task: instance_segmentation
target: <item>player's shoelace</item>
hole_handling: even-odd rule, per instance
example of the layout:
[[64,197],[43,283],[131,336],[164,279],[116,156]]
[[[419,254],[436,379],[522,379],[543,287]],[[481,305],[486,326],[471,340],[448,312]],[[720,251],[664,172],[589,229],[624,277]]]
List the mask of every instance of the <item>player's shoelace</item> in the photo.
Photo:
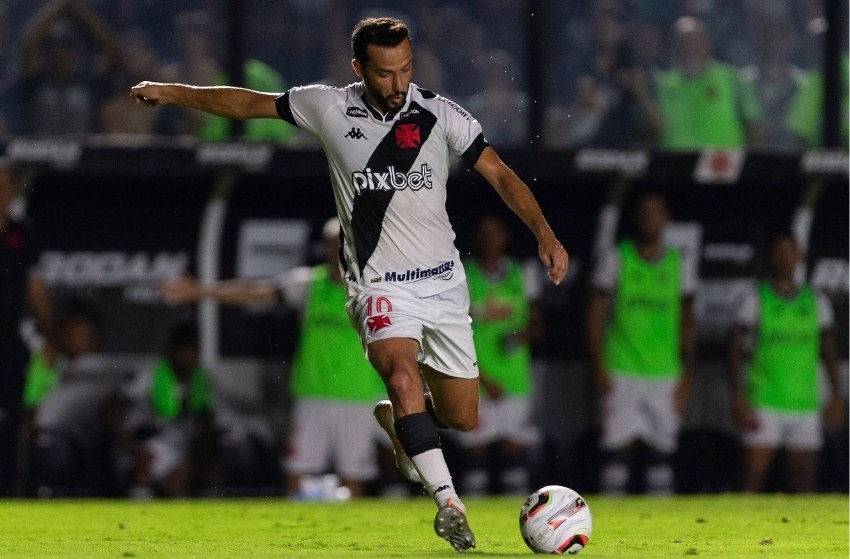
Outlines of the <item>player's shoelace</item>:
[[390,439],[393,446],[393,451],[397,466],[404,477],[410,481],[416,483],[421,483],[421,478],[412,461],[406,454],[395,432],[392,405],[389,400],[381,400],[376,405],[373,411],[373,415],[382,429],[386,432]]

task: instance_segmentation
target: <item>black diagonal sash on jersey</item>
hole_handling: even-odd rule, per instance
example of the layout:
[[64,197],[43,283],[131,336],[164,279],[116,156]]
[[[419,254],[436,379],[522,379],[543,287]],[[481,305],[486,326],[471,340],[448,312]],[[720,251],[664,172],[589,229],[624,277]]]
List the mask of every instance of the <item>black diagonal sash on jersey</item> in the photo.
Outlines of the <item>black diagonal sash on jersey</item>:
[[[373,172],[385,173],[391,165],[397,172],[408,173],[436,123],[436,116],[416,103],[411,103],[407,112],[417,111],[395,122],[389,132],[375,149],[366,166]],[[354,235],[354,243],[358,266],[361,273],[377,246],[382,230],[384,216],[396,190],[363,190],[353,199],[352,224]],[[401,148],[397,146],[396,131],[399,126],[406,124],[418,124],[420,139],[419,146],[412,148]]]

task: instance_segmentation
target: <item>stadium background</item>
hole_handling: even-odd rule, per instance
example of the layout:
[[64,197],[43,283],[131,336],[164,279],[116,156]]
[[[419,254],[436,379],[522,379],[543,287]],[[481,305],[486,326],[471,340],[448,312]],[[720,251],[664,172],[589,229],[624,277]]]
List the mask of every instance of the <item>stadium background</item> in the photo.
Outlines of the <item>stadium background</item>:
[[[827,70],[822,147],[782,153],[708,149],[691,153],[662,153],[647,145],[618,149],[607,147],[559,147],[546,139],[547,111],[571,76],[561,74],[556,55],[570,49],[585,10],[578,1],[475,2],[416,1],[407,11],[390,2],[165,2],[88,2],[117,31],[130,28],[146,30],[161,61],[177,57],[173,27],[161,24],[187,9],[206,9],[219,52],[214,53],[229,74],[238,76],[246,58],[261,59],[277,70],[289,85],[315,82],[333,73],[332,64],[349,61],[347,38],[352,23],[364,14],[387,13],[411,20],[415,38],[438,11],[447,19],[443,77],[447,94],[476,105],[475,84],[463,83],[464,27],[474,23],[484,47],[510,54],[511,64],[490,70],[508,75],[524,101],[490,125],[516,122],[503,142],[492,141],[503,157],[531,186],[571,254],[571,271],[561,288],[543,287],[542,299],[548,326],[546,339],[535,347],[535,374],[540,424],[546,436],[536,476],[589,491],[596,489],[596,406],[583,347],[583,310],[587,276],[596,246],[619,233],[621,206],[632,188],[651,187],[667,194],[675,217],[670,240],[697,254],[701,283],[698,299],[699,340],[695,393],[686,415],[677,472],[680,491],[714,491],[732,488],[737,448],[726,395],[725,338],[729,305],[737,289],[763,274],[765,242],[772,232],[791,228],[807,249],[804,276],[830,296],[836,312],[845,389],[848,357],[848,202],[847,155],[840,132],[840,84],[830,67],[846,49],[846,3],[783,1],[789,20],[805,33],[807,6],[816,5],[824,19],[839,22],[818,35],[815,49],[796,51],[800,64]],[[324,157],[310,142],[241,142],[242,124],[233,123],[229,140],[212,144],[187,135],[36,135],[10,117],[0,150],[19,168],[20,193],[16,209],[37,222],[44,251],[40,264],[58,304],[72,296],[91,298],[106,315],[99,374],[109,378],[146,369],[162,347],[168,324],[180,318],[198,317],[204,360],[214,377],[220,422],[274,446],[286,431],[287,367],[297,332],[294,314],[282,308],[226,309],[207,302],[195,308],[165,306],[157,296],[158,281],[188,271],[203,279],[266,276],[292,266],[320,261],[320,226],[334,210]],[[493,212],[506,215],[516,230],[511,252],[533,262],[533,241],[478,175],[457,165],[449,180],[449,210],[463,255],[471,249],[471,227],[477,216]],[[821,479],[823,489],[847,490],[847,432],[827,442]],[[674,18],[695,3],[624,2],[632,16],[654,21],[665,32]],[[8,69],[14,67],[18,31],[42,3],[9,2],[4,6],[11,47],[4,52]],[[746,42],[739,30],[726,29],[738,42],[715,39],[718,57],[742,65],[753,60],[758,45]],[[707,2],[707,15],[746,10],[747,2]],[[139,110],[127,99],[127,111]]]

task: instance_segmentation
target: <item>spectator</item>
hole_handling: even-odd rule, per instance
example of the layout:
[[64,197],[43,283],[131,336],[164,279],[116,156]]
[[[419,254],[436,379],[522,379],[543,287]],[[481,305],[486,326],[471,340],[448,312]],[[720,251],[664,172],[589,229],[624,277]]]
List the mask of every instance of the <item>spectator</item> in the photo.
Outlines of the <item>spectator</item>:
[[129,446],[137,461],[134,465],[135,485],[131,490],[132,497],[143,497],[155,494],[172,497],[206,494],[214,489],[220,480],[216,462],[217,436],[213,413],[213,397],[207,373],[200,365],[197,328],[191,323],[178,323],[171,328],[164,355],[154,366],[143,406],[150,406],[152,435],[144,441],[144,454]]
[[386,439],[382,432],[378,432],[372,414],[375,398],[384,393],[383,383],[369,364],[344,312],[346,295],[339,265],[340,233],[338,220],[334,217],[324,225],[323,234],[326,262],[314,268],[296,268],[276,278],[263,280],[233,280],[204,285],[187,278],[166,282],[163,287],[164,298],[173,302],[185,302],[211,298],[227,304],[243,304],[281,299],[301,312],[301,334],[293,360],[290,390],[295,402],[292,414],[292,427],[283,462],[287,475],[285,493],[291,496],[298,496],[303,476],[326,473],[333,467],[352,496],[362,496],[365,482],[378,476],[374,438]]
[[475,257],[465,262],[470,293],[470,313],[473,320],[474,339],[479,368],[482,397],[479,401],[479,427],[456,435],[464,448],[468,466],[464,481],[465,491],[471,494],[494,493],[528,494],[529,489],[529,458],[538,439],[537,427],[532,424],[531,354],[529,344],[531,335],[539,332],[533,328],[530,301],[520,265],[506,254],[509,238],[507,227],[499,217],[485,216],[478,221],[475,233]]
[[803,82],[805,74],[803,70],[790,62],[793,38],[791,28],[782,20],[770,20],[762,23],[758,64],[744,68],[744,77],[756,93],[758,100],[764,111],[762,126],[764,141],[762,147],[769,150],[790,151],[799,148],[799,142],[789,125],[789,109]]
[[527,94],[519,88],[518,79],[519,67],[514,57],[507,51],[500,49],[491,49],[485,52],[479,64],[479,73],[482,77],[483,90],[469,98],[466,104],[468,108],[482,123],[488,130],[487,140],[495,145],[516,146],[528,141],[527,124],[528,120],[529,100]]
[[712,45],[704,24],[694,17],[682,17],[675,22],[672,53],[675,53],[673,68],[663,74],[658,89],[658,99],[663,121],[660,134],[659,147],[672,151],[696,150],[703,148],[757,148],[761,146],[758,124],[762,111],[755,93],[738,68],[720,62],[711,57]]
[[575,85],[563,91],[568,101],[564,106],[550,108],[550,115],[555,119],[547,128],[549,145],[568,147],[578,147],[586,145],[614,147],[650,146],[661,123],[660,113],[652,95],[649,79],[643,68],[638,64],[626,39],[626,27],[621,18],[620,5],[614,2],[597,2],[591,11],[592,41],[587,50],[566,61],[566,74],[575,77]]
[[[24,115],[24,132],[28,134],[56,135],[90,133],[96,130],[98,107],[107,87],[107,79],[118,63],[120,51],[117,39],[109,28],[83,0],[53,0],[44,5],[35,15],[24,30],[21,69],[20,99]],[[80,34],[93,44],[95,57],[91,68],[86,68]]]
[[[824,114],[824,72],[820,69],[815,69],[807,73],[795,97],[791,102],[788,117],[788,126],[792,129],[798,140],[798,145],[807,148],[816,148],[824,146],[824,140],[822,132]],[[840,77],[841,89],[840,108],[841,112],[840,123],[840,145],[846,147],[848,143],[848,105],[850,105],[850,80],[848,76],[850,72],[850,62],[847,52],[843,52],[840,58]]]
[[[742,487],[744,491],[755,492],[763,489],[766,475],[778,450],[785,448],[787,489],[793,492],[811,492],[815,491],[818,456],[823,440],[823,419],[828,430],[837,429],[846,423],[841,389],[836,344],[832,332],[834,317],[828,300],[807,285],[797,285],[794,276],[802,256],[798,245],[790,235],[782,234],[771,243],[769,254],[769,277],[743,296],[735,307],[731,340],[730,360],[732,375],[731,383],[734,418],[741,429],[745,448]],[[819,363],[824,363],[830,390],[830,397],[822,418],[819,390]]]
[[[186,83],[206,84],[213,85],[222,70],[214,52],[210,16],[206,10],[187,10],[175,15],[172,24],[173,29],[172,33],[176,40],[175,60],[164,68],[161,73],[171,80]],[[191,111],[178,109],[174,133],[182,135],[196,136],[203,127],[206,121],[204,116]]]
[[67,491],[81,491],[85,494],[108,495],[112,469],[110,448],[111,436],[106,420],[106,414],[116,387],[114,371],[108,371],[96,353],[103,326],[101,316],[97,309],[84,301],[75,299],[68,302],[57,324],[55,338],[49,340],[42,351],[33,353],[28,370],[23,400],[26,411],[20,433],[22,459],[18,481],[19,495],[35,489],[40,494],[53,494],[61,488]]
[[[281,143],[287,143],[294,136],[296,131],[294,127],[279,119],[256,119],[245,122],[245,129],[243,139],[261,141],[271,141]],[[287,87],[281,76],[272,68],[259,60],[249,59],[245,62],[244,69],[245,87],[255,90],[266,91],[284,91]],[[212,115],[207,115],[204,125],[199,132],[199,137],[206,141],[223,141],[230,137],[229,127],[230,123],[229,119]],[[218,72],[214,85],[233,85],[224,72]]]
[[696,281],[680,250],[664,244],[663,231],[669,219],[669,211],[665,199],[658,194],[643,194],[636,200],[634,239],[625,239],[602,255],[592,276],[587,318],[588,349],[593,371],[602,400],[602,449],[608,454],[602,476],[603,492],[622,495],[629,487],[631,470],[640,441],[646,446],[649,455],[646,482],[648,492],[656,494],[670,493],[673,488],[672,454],[676,451],[680,417],[686,407],[691,385],[695,331],[693,304]]
[[[174,80],[202,85],[226,85],[233,82],[223,69],[213,50],[212,26],[209,13],[204,10],[194,10],[179,13],[174,21],[175,32],[179,38],[178,60],[166,68],[162,73]],[[228,120],[217,116],[200,114],[195,111],[181,110],[177,125],[177,133],[194,135],[206,141],[222,141],[230,137]],[[269,91],[284,91],[287,87],[281,76],[270,66],[255,59],[245,60],[244,72],[245,87],[256,90]],[[286,142],[296,133],[293,127],[278,119],[260,119],[246,122],[244,137],[252,140]]]
[[99,112],[100,130],[107,134],[151,134],[165,131],[168,127],[159,122],[163,115],[151,115],[137,114],[139,111],[126,111],[126,88],[138,82],[144,76],[152,75],[164,78],[160,70],[160,64],[150,38],[146,31],[136,28],[122,33],[120,64],[112,78],[111,95],[104,100]]
[[42,335],[50,336],[52,324],[52,307],[47,287],[37,270],[39,250],[31,224],[12,218],[11,214],[14,197],[14,183],[12,170],[7,161],[0,159],[0,271],[0,368],[0,496],[8,496],[12,490],[16,471],[17,444],[22,412],[22,399],[28,351],[19,333],[20,325],[25,313],[30,311],[34,314],[38,328]]

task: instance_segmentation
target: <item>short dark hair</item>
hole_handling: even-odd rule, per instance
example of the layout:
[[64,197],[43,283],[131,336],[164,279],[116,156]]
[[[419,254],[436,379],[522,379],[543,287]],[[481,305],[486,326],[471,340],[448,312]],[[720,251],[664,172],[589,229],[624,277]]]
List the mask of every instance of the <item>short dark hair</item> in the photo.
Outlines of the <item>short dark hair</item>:
[[393,47],[410,38],[408,27],[404,22],[398,19],[389,17],[372,17],[363,19],[354,26],[351,38],[351,45],[355,58],[361,65],[365,66],[368,60],[367,47],[371,44],[387,47]]
[[181,320],[172,325],[168,333],[168,337],[166,343],[166,351],[173,352],[182,349],[192,348],[195,349],[199,347],[199,335],[198,328],[195,322],[190,320]]

